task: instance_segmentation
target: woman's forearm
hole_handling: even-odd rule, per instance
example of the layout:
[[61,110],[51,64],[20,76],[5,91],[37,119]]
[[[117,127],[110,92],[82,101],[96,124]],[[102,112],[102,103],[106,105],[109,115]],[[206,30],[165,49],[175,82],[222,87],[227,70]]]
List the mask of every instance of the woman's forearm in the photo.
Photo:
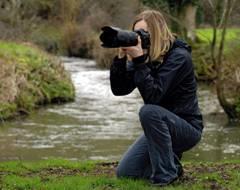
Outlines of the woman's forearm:
[[135,72],[131,71],[130,72],[126,70],[126,57],[120,59],[117,57],[115,57],[111,66],[110,71],[110,79],[111,89],[114,95],[118,96],[125,95],[126,95],[132,92],[135,88],[136,87],[134,81],[134,73]]

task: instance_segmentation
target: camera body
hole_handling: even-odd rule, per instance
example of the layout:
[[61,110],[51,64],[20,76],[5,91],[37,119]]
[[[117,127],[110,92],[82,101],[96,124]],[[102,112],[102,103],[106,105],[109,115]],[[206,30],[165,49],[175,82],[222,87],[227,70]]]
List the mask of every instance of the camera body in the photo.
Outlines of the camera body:
[[144,30],[142,29],[141,29],[134,31],[123,30],[119,28],[110,26],[105,26],[101,28],[102,32],[100,36],[100,40],[102,41],[102,47],[109,48],[127,47],[132,46],[136,46],[138,43],[138,35],[140,36],[141,40],[141,44],[143,49],[149,49],[150,45],[150,34]]

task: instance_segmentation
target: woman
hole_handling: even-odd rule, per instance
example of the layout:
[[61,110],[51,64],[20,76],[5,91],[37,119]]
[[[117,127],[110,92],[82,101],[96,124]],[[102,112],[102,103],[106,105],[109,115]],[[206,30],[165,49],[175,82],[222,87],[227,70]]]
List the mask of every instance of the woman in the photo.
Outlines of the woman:
[[150,179],[151,183],[156,185],[163,186],[168,185],[182,175],[183,171],[180,161],[182,153],[192,148],[200,141],[203,127],[202,116],[199,110],[197,97],[196,93],[197,87],[195,79],[191,57],[191,48],[184,42],[175,38],[168,28],[166,23],[160,12],[149,10],[138,14],[133,24],[133,30],[143,29],[150,34],[151,46],[149,50],[142,49],[140,36],[138,45],[131,47],[124,47],[120,48],[119,55],[114,58],[110,71],[110,78],[111,88],[114,95],[126,95],[130,93],[137,87],[144,101],[144,104],[139,113],[140,122],[144,133],[135,141],[122,158],[117,169],[117,177],[145,178]]

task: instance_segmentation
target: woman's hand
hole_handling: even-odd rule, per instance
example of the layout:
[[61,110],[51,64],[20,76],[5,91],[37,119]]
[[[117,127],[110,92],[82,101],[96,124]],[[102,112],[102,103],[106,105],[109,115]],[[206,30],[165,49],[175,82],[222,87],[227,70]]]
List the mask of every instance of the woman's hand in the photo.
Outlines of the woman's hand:
[[127,54],[126,51],[121,48],[119,48],[118,51],[118,58],[120,59],[124,58]]
[[121,48],[123,52],[124,52],[132,58],[135,58],[143,55],[144,54],[141,44],[141,39],[139,35],[138,38],[138,44],[135,46],[127,47],[123,47]]

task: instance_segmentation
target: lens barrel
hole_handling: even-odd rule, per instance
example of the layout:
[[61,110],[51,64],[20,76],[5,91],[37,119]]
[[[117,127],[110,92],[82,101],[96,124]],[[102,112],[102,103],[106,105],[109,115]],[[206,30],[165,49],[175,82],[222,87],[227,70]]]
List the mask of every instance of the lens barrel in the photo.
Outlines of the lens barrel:
[[101,29],[103,31],[100,36],[100,40],[102,41],[102,46],[107,48],[111,48],[124,47],[134,46],[138,44],[138,34],[135,32],[124,30],[121,29],[116,27],[106,26]]

